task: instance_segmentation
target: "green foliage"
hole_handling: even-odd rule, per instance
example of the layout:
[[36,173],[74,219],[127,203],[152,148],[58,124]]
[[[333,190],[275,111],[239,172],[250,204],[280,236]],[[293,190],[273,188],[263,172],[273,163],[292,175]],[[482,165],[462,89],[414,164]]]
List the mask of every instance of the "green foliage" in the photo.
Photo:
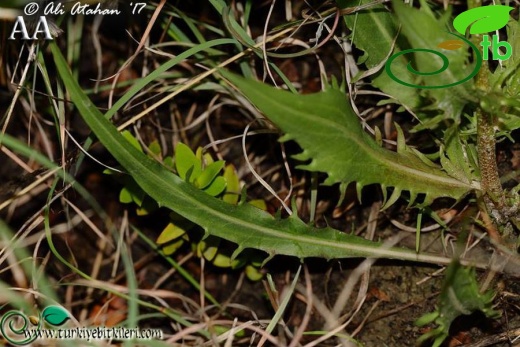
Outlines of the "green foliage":
[[[421,1],[421,9],[416,9],[404,4],[400,1],[393,1],[394,10],[401,25],[402,32],[412,49],[425,49],[436,50],[438,45],[446,41],[457,38],[446,32],[450,19],[449,14],[437,19],[428,6],[425,1]],[[439,70],[444,65],[440,57],[430,53],[418,52],[406,58],[408,64],[412,63],[415,70],[430,73],[424,76],[414,76],[416,85],[435,86],[445,86],[456,83],[476,73],[474,64],[469,64],[468,60],[467,45],[464,49],[442,49],[442,54],[447,58],[449,63],[446,69],[440,73],[430,74]],[[448,88],[427,89],[425,96],[434,101],[427,104],[432,108],[443,110],[446,118],[454,119],[458,121],[463,108],[469,101],[477,101],[471,91],[474,85],[471,79],[465,83]],[[399,83],[392,81],[388,88],[394,87]],[[400,76],[412,75],[408,71],[405,75]]]
[[[240,183],[236,170],[232,164],[226,165],[224,161],[214,161],[209,153],[203,154],[203,150],[199,147],[195,153],[186,145],[179,142],[175,148],[175,158],[167,157],[163,160],[163,164],[168,167],[174,167],[180,178],[209,195],[220,198],[228,203],[237,205],[240,195]],[[217,267],[231,268],[236,269],[245,266],[245,271],[248,278],[255,281],[263,278],[263,273],[259,270],[263,261],[258,262],[258,256],[252,253],[244,254],[237,258],[232,259],[232,251],[225,247],[220,247],[220,239],[210,235],[201,240],[201,233],[197,231],[197,226],[172,211],[171,221],[162,231],[156,241],[161,248],[165,255],[172,255],[186,243],[191,244],[195,252],[199,257],[203,257]],[[138,206],[137,211],[138,216],[150,213],[158,208],[157,203],[145,193],[131,176],[125,175],[119,178],[124,184],[119,197],[121,203],[134,203]],[[153,141],[147,149],[150,158],[162,158],[162,149],[157,141]],[[120,134],[136,149],[144,153],[137,139],[129,131],[124,131]],[[261,199],[248,202],[253,206],[266,210],[265,202]],[[224,174],[220,173],[224,168]]]
[[[411,108],[417,107],[421,104],[421,100],[418,90],[407,87],[393,82],[389,75],[384,71],[383,66],[389,53],[392,51],[392,44],[398,33],[398,24],[392,14],[382,5],[377,5],[351,15],[345,15],[343,18],[347,27],[353,31],[350,37],[356,48],[366,52],[358,63],[363,64],[370,70],[375,69],[372,79],[372,84],[394,98],[398,103]],[[342,8],[370,3],[372,0],[353,1],[341,0],[337,0],[338,6]],[[395,73],[401,76],[406,74],[406,62],[399,60],[393,66]],[[396,46],[394,52],[400,51],[400,42],[396,42]]]
[[449,328],[454,319],[461,315],[468,315],[476,311],[480,311],[490,318],[495,318],[499,317],[499,313],[492,308],[492,303],[494,295],[493,291],[489,291],[483,294],[480,293],[474,269],[462,266],[458,261],[453,261],[446,270],[444,281],[436,311],[425,315],[418,319],[415,324],[418,326],[423,326],[433,322],[438,325],[436,328],[424,334],[419,338],[418,342],[422,342],[430,339],[434,339],[433,347],[438,347],[449,335]]
[[238,245],[233,257],[249,248],[263,250],[271,256],[282,254],[303,258],[308,257],[337,258],[362,257],[383,257],[446,264],[447,258],[417,253],[408,249],[381,247],[382,243],[374,242],[327,227],[319,229],[307,225],[294,215],[286,219],[276,219],[264,211],[245,203],[232,205],[215,198],[186,182],[159,163],[151,159],[129,144],[117,130],[100,112],[91,102],[72,76],[65,60],[56,44],[51,42],[50,46],[60,76],[81,116],[107,149],[141,188],[161,206],[169,208],[196,224],[202,227],[207,234],[223,238]]
[[186,230],[178,225],[173,223],[169,223],[163,230],[156,240],[157,244],[162,247],[162,249],[165,255],[170,255],[176,252],[184,243],[188,239],[184,237],[186,234]]
[[[471,81],[449,89],[421,90],[407,87],[392,80],[382,68],[389,55],[415,47],[446,49],[450,64],[443,75],[429,78],[407,74],[410,66],[419,71],[435,71],[440,63],[439,59],[417,54],[411,57],[400,57],[393,62],[394,72],[411,83],[427,86],[454,83],[475,72],[475,64],[471,63],[466,49],[455,50],[445,42],[453,37],[444,32],[449,26],[450,12],[438,18],[422,0],[419,10],[395,0],[393,8],[397,16],[393,15],[380,5],[343,18],[353,32],[351,37],[355,46],[365,52],[359,63],[364,64],[372,75],[373,85],[391,96],[397,102],[420,113],[423,128],[447,127],[438,155],[439,164],[435,164],[418,151],[406,145],[403,132],[398,126],[397,152],[386,150],[363,130],[356,115],[342,92],[335,88],[311,95],[295,95],[222,71],[223,75],[234,84],[285,133],[283,140],[295,140],[304,151],[295,158],[305,162],[298,168],[327,174],[326,184],[340,184],[342,189],[356,181],[358,193],[368,184],[381,184],[385,197],[385,208],[394,203],[404,191],[409,191],[411,205],[420,194],[425,195],[421,205],[427,205],[440,196],[459,199],[469,192],[480,189],[480,175],[471,136],[474,130],[472,116],[468,114],[469,126],[461,116],[479,106],[501,116],[501,128],[505,134],[520,127],[517,98],[520,90],[519,60],[512,59],[496,70],[491,79],[495,90],[489,95],[476,95]],[[381,243],[373,242],[329,228],[317,229],[302,222],[295,214],[286,219],[275,218],[240,200],[240,184],[234,168],[181,144],[176,145],[174,157],[162,158],[162,150],[157,142],[152,142],[144,152],[136,139],[126,132],[119,134],[91,103],[65,67],[66,63],[57,47],[51,44],[60,75],[71,95],[72,100],[91,129],[129,174],[119,198],[123,202],[136,204],[144,214],[159,206],[173,209],[172,221],[158,237],[157,242],[168,255],[188,242],[197,254],[217,266],[237,268],[245,265],[249,278],[261,277],[259,269],[264,257],[252,258],[249,248],[263,250],[270,256],[282,254],[304,257],[344,258],[361,256],[421,260],[436,263],[446,263],[446,259],[426,256],[398,248],[383,248]],[[439,327],[421,339],[435,338],[435,345],[442,343],[453,320],[457,315],[480,310],[491,316],[495,314],[490,307],[492,295],[478,293],[474,272],[452,264],[448,270],[438,311],[418,321],[422,325],[435,321]],[[139,82],[107,114],[107,119],[142,87],[184,58],[180,54],[177,61],[170,61]],[[251,38],[231,16],[224,1],[212,0],[212,4],[223,17],[229,29],[244,41]],[[196,53],[217,44],[206,42],[195,24],[186,21],[193,34],[202,44]],[[518,23],[512,21],[508,28],[508,40],[518,47]],[[170,26],[168,34],[182,42],[189,42],[188,37]],[[236,252],[222,251],[223,239],[236,243]],[[248,64],[243,61],[241,70],[251,72]],[[462,19],[461,28],[466,29],[471,22]],[[239,44],[233,40],[221,40],[222,44]],[[392,188],[392,195],[386,198],[387,188]],[[344,7],[348,2],[337,0]],[[204,235],[196,236],[198,228]]]
[[[174,167],[180,178],[211,196],[218,197],[229,203],[238,204],[240,188],[240,182],[233,164],[226,165],[224,161],[214,161],[210,154],[204,154],[200,146],[195,153],[186,145],[179,142],[175,148],[174,160],[165,160],[172,157],[165,158],[163,164],[168,163]],[[259,268],[261,264],[252,256],[248,259],[242,256],[238,259],[232,259],[232,251],[220,246],[220,239],[210,236],[201,240],[200,233],[195,230],[197,226],[172,211],[171,221],[162,231],[155,242],[161,247],[165,255],[172,255],[186,243],[191,244],[199,257],[203,257],[214,265],[220,267],[237,269],[246,265],[246,275],[252,280],[259,280],[263,275]],[[125,175],[120,179],[125,183],[120,193],[120,203],[135,203],[138,207],[137,211],[138,215],[145,215],[158,208],[157,204],[145,206],[144,201],[156,202],[143,191],[132,177]],[[162,149],[157,141],[153,141],[148,147],[149,157],[162,158]],[[144,153],[137,139],[129,131],[124,131],[120,134],[136,149]],[[253,205],[261,208],[257,201],[250,201]],[[224,173],[220,174],[225,165]]]
[[[345,23],[353,31],[351,38],[354,45],[365,52],[364,59],[358,62],[369,69],[373,85],[389,95],[400,104],[414,111],[421,121],[415,130],[433,129],[442,125],[444,120],[449,119],[458,124],[465,120],[461,116],[466,108],[473,109],[477,104],[490,111],[500,115],[499,124],[501,131],[497,135],[502,136],[520,127],[518,96],[520,85],[519,54],[512,54],[511,58],[501,63],[490,77],[494,92],[483,95],[476,93],[471,80],[450,88],[418,89],[453,84],[475,74],[478,67],[475,62],[470,63],[466,45],[456,46],[448,44],[458,38],[449,32],[451,24],[451,15],[448,10],[438,18],[425,1],[421,1],[420,9],[414,8],[399,1],[393,1],[393,10],[395,16],[383,7],[377,6],[359,13],[344,16]],[[481,32],[486,29],[508,23],[507,28],[507,38],[515,53],[520,51],[518,36],[518,21],[511,19],[507,21],[511,7],[488,6],[473,10],[473,14],[467,15],[468,11],[457,17],[453,24],[459,32],[463,32],[468,29]],[[390,64],[392,73],[404,82],[417,86],[417,88],[407,87],[391,79],[382,67],[390,55],[398,55]],[[442,73],[436,73],[443,65],[440,54],[447,58],[448,65]],[[353,4],[344,0],[337,0],[339,6],[346,7]],[[474,61],[478,60],[476,47],[472,47]],[[480,13],[487,14],[478,21],[474,17]],[[415,74],[408,71],[411,67],[419,73]],[[398,26],[402,27],[398,36]],[[475,133],[475,129],[471,128],[470,132]]]
[[[395,202],[404,190],[409,191],[411,204],[419,194],[425,194],[424,206],[437,197],[450,197],[458,199],[471,190],[479,187],[478,182],[451,176],[450,171],[439,167],[405,144],[403,134],[398,126],[398,153],[383,148],[364,132],[356,115],[342,92],[329,86],[326,91],[310,95],[299,95],[271,87],[256,81],[245,79],[225,71],[220,72],[230,81],[257,107],[272,121],[285,132],[283,140],[295,140],[304,151],[295,158],[311,162],[298,166],[302,169],[327,173],[325,184],[341,183],[344,190],[350,182],[357,182],[358,193],[366,185],[376,183],[381,184],[386,195],[386,187],[393,187],[393,192],[386,202],[386,207]],[[445,158],[444,165],[450,164],[450,169],[465,163],[453,163]],[[450,153],[460,155],[459,150],[450,145]],[[461,170],[471,171],[464,165]]]
[[461,139],[457,125],[454,124],[444,132],[444,146],[441,146],[440,157],[441,164],[445,171],[451,176],[456,178],[461,181],[468,183],[475,182],[480,180],[480,173],[478,168],[476,155],[469,145]]
[[[448,26],[449,15],[437,19],[425,2],[421,1],[421,9],[417,9],[404,4],[400,1],[394,1],[393,5],[396,16],[394,16],[384,8],[374,8],[363,14],[349,16],[345,16],[345,21],[348,27],[354,31],[353,42],[356,47],[365,51],[366,56],[373,57],[373,61],[367,60],[366,65],[369,69],[384,64],[390,53],[394,54],[414,48],[429,49],[436,49],[438,44],[454,38],[445,31]],[[472,87],[472,81],[448,89],[444,88],[423,90],[407,87],[391,79],[383,69],[372,78],[373,85],[390,95],[401,104],[415,110],[426,107],[444,111],[444,117],[458,120],[465,104],[474,98],[469,91]],[[449,59],[449,65],[443,73],[429,76],[420,76],[410,73],[408,69],[409,64],[413,64],[414,69],[421,72],[430,72],[437,71],[443,64],[442,60],[437,56],[424,52],[419,52],[415,54],[404,54],[392,61],[391,67],[394,74],[403,81],[418,86],[422,84],[429,86],[440,85],[445,85],[459,81],[470,74],[473,68],[468,62],[467,50],[443,50],[443,54]],[[375,36],[374,29],[382,32],[385,41],[377,46],[370,43]],[[378,26],[371,20],[363,20],[363,17],[377,18]],[[401,27],[401,32],[399,38],[396,27],[398,22]],[[396,38],[393,52],[391,46]]]
[[[195,153],[183,143],[178,143],[175,149],[175,165],[178,176],[211,196],[219,197],[228,203],[237,204],[239,196],[240,182],[236,171],[232,163],[226,166],[223,174],[219,175],[225,164],[225,161],[214,161],[209,153],[203,154],[200,146]],[[209,235],[202,240],[196,237],[197,233],[187,233],[195,226],[172,213],[172,222],[162,231],[157,240],[157,244],[161,245],[164,253],[170,255],[177,251],[184,243],[190,242],[198,257],[203,257],[217,267],[237,269],[246,265],[246,276],[255,282],[264,276],[260,270],[261,263],[255,262],[253,256],[246,257],[244,253],[238,258],[232,258],[232,252],[225,247],[219,247],[221,243],[220,239]],[[181,228],[181,224],[186,225]]]
[[[214,162],[211,156],[207,155],[203,158],[202,153],[202,149],[199,149],[196,154],[192,152],[190,148],[180,142],[175,149],[175,164],[178,175],[184,180],[192,184],[196,187],[203,190],[211,196],[217,196],[224,192],[226,185],[226,179],[222,176],[218,176],[226,163],[223,161],[218,161]],[[207,159],[205,164],[202,159]]]
[[[238,204],[239,200],[240,188],[240,181],[235,169],[233,165],[227,165],[224,170],[223,176],[225,180],[227,185],[225,194],[223,195],[222,200],[226,202],[234,205]],[[263,208],[264,210],[267,208]]]
[[[494,82],[493,90],[503,90],[505,95],[511,97],[518,99],[518,95],[520,94],[520,71],[519,67],[520,63],[520,54],[514,53],[510,58],[502,63],[502,66],[496,69],[492,77]],[[507,33],[508,41],[511,45],[513,52],[520,52],[520,20],[515,20],[511,18],[507,25]]]

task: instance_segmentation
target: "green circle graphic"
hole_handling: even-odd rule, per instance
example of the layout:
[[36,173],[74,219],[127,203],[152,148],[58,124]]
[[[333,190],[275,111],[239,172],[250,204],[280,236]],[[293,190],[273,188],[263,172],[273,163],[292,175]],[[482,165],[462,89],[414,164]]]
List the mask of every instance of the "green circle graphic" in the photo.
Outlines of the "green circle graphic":
[[[3,315],[2,319],[0,321],[0,331],[2,334],[3,338],[13,345],[17,345],[19,346],[26,345],[36,340],[36,335],[31,335],[31,336],[21,340],[14,339],[7,334],[9,333],[14,334],[18,336],[26,336],[24,332],[26,331],[28,327],[30,322],[28,317],[24,314],[18,311],[12,310]],[[21,317],[23,324],[19,327],[15,326],[15,317]],[[37,328],[38,330],[40,326],[40,322],[39,321]],[[9,329],[10,330],[6,331],[6,324]]]
[[434,54],[443,60],[443,65],[437,70],[430,72],[422,72],[415,70],[409,62],[406,69],[414,75],[425,76],[437,75],[445,71],[449,66],[449,61],[445,54],[436,50],[421,48],[410,49],[399,52],[391,56],[387,61],[385,65],[385,69],[387,73],[392,79],[398,83],[409,87],[421,89],[433,89],[448,88],[467,82],[475,76],[481,68],[483,59],[481,53],[475,45],[464,37],[454,33],[448,32],[448,34],[455,36],[462,40],[470,46],[475,54],[475,67],[469,75],[463,79],[449,84],[441,85],[428,86],[410,83],[403,81],[392,72],[391,67],[392,62],[397,58],[408,53],[423,52]]

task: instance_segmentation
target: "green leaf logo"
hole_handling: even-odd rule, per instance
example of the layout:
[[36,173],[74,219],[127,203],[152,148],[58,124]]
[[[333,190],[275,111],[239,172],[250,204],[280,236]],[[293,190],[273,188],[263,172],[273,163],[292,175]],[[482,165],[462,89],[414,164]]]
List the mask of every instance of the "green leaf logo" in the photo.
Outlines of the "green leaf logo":
[[494,5],[490,6],[487,6],[475,8],[464,12],[459,15],[454,19],[453,24],[454,27],[460,34],[465,35],[467,29],[470,27],[470,34],[482,34],[494,31],[500,29],[506,25],[509,19],[509,12],[514,9],[513,7],[501,5]]
[[54,326],[59,326],[63,324],[70,318],[69,315],[68,311],[67,311],[60,306],[48,306],[43,310],[42,315],[42,317],[45,321],[46,322]]

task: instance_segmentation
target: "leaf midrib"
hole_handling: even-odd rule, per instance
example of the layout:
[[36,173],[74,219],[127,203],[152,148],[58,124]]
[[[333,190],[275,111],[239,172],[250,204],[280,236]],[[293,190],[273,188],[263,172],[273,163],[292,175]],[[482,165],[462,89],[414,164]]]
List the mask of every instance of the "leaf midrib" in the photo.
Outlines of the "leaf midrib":
[[[258,104],[262,104],[262,99],[264,104],[270,103],[278,109],[285,111],[278,114],[291,113],[297,117],[302,118],[311,123],[321,123],[323,127],[327,127],[335,131],[339,129],[344,134],[343,138],[346,142],[353,141],[364,151],[366,155],[375,158],[375,161],[382,162],[386,166],[393,169],[398,172],[406,172],[407,176],[411,174],[423,177],[430,182],[440,182],[451,187],[462,188],[468,190],[474,188],[472,186],[448,176],[443,177],[439,175],[426,172],[403,164],[399,164],[389,159],[384,155],[379,155],[382,151],[386,151],[385,149],[378,147],[378,149],[369,145],[362,137],[361,131],[353,131],[346,128],[347,124],[338,123],[323,117],[316,117],[315,115],[297,110],[291,105],[278,102],[268,97],[266,93],[259,92],[261,88],[258,88],[253,92],[259,100]],[[325,110],[330,109],[331,114],[338,113],[338,110],[334,107],[322,103],[321,108]],[[345,120],[349,115],[340,111],[339,109],[339,113]],[[399,156],[397,152],[388,151],[392,156]],[[314,160],[320,161],[320,154],[318,154]],[[280,123],[281,120],[274,120],[275,123]],[[307,148],[310,152],[312,149]],[[358,124],[353,125],[358,127]]]
[[[246,210],[247,205],[235,207],[211,197],[189,185],[130,145],[115,128],[90,101],[73,78],[59,49],[54,42],[50,44],[60,74],[74,102],[84,119],[107,149],[134,177],[144,190],[161,205],[175,209],[175,211],[196,222],[202,218],[203,223],[198,223],[211,234],[222,237],[238,244],[239,249],[256,248],[268,251],[272,255],[276,254],[276,246],[283,245],[296,246],[278,253],[301,257],[319,256],[324,258],[361,256],[372,257],[383,257],[440,264],[449,264],[450,258],[425,254],[418,254],[408,249],[391,248],[354,236],[349,240],[347,235],[331,228],[319,229],[307,226],[303,222],[282,220],[286,226],[295,226],[296,230],[277,231],[274,227],[264,227],[255,223],[272,223],[277,221],[261,210]],[[222,232],[218,227],[225,228],[228,224],[232,226],[244,227],[249,234],[243,234],[236,227],[232,231]],[[267,246],[260,244],[252,238],[255,230],[266,240]],[[200,217],[205,212],[217,220],[210,223],[207,216]],[[169,187],[172,194],[164,196],[164,187]],[[324,235],[335,236],[330,240],[323,240]],[[291,222],[302,223],[299,225],[286,225]],[[344,240],[337,240],[341,235]],[[255,221],[250,223],[247,218]]]

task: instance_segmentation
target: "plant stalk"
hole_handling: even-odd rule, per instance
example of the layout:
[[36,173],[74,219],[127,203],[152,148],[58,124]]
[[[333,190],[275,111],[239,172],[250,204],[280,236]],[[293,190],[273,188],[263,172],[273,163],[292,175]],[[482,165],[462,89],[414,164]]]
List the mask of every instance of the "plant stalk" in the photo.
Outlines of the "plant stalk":
[[[486,205],[495,219],[499,219],[497,213],[491,212],[497,209],[502,211],[506,206],[505,195],[499,178],[496,154],[496,145],[494,125],[494,116],[486,112],[480,107],[476,110],[477,122],[477,144],[478,158],[481,175],[481,187],[485,195]],[[505,221],[497,220],[500,223]]]
[[[507,217],[503,214],[506,209],[506,200],[504,191],[502,187],[498,171],[496,152],[495,123],[496,119],[495,115],[489,113],[480,105],[476,108],[477,128],[477,148],[478,160],[481,173],[481,188],[484,194],[478,198],[484,200],[487,211],[494,219],[499,226],[507,222]],[[475,86],[479,94],[486,95],[491,92],[491,88],[489,84],[489,79],[490,71],[487,62],[483,63],[475,79]],[[472,40],[483,54],[481,44],[483,35],[473,35]],[[482,6],[482,0],[468,0],[468,8],[470,9]]]

